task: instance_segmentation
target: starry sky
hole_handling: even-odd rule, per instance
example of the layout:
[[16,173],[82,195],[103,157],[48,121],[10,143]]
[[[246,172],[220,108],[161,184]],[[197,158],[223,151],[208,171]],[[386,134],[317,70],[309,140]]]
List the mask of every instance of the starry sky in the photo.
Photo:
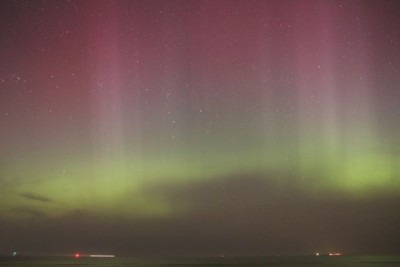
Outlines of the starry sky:
[[397,253],[400,245],[400,90],[400,5],[398,1],[236,0],[157,0],[115,1],[91,0],[17,1],[3,0],[0,6],[0,254],[18,250],[24,253],[112,253],[124,255],[187,255],[204,256],[283,255],[325,253],[336,251],[347,253]]

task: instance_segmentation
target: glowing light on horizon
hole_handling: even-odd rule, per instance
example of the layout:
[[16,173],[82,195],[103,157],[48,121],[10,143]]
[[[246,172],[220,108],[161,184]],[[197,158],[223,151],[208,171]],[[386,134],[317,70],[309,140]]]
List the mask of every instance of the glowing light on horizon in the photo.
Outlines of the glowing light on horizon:
[[108,254],[104,255],[92,254],[93,255],[89,255],[89,257],[98,258],[113,258],[116,256],[111,254],[106,255]]
[[333,253],[329,253],[329,256],[341,256],[344,254],[339,252],[335,252]]

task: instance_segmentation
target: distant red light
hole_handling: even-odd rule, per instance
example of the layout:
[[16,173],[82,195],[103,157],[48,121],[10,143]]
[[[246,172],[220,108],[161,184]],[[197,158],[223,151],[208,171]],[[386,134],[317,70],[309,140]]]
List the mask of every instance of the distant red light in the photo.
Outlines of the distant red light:
[[76,258],[80,258],[80,254],[78,253],[77,253],[73,256]]

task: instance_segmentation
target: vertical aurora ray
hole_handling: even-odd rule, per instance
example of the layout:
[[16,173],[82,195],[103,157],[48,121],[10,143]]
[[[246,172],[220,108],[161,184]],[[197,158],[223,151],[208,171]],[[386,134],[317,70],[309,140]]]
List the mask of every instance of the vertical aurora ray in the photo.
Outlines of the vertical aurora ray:
[[[120,23],[118,18],[119,10],[117,3],[112,2],[108,5],[99,4],[99,10],[105,14],[93,22],[93,26],[89,27],[89,31],[94,33],[91,50],[93,51],[93,58],[88,61],[95,63],[89,67],[92,69],[88,71],[93,74],[91,81],[91,100],[93,119],[92,134],[93,164],[92,168],[94,181],[93,186],[98,196],[105,203],[109,202],[111,198],[121,194],[121,190],[126,186],[126,167],[123,161],[125,140],[124,131],[124,123],[126,123],[126,119],[123,113],[123,86],[122,81],[120,41],[119,32]],[[107,188],[112,188],[112,190],[104,190]]]
[[[371,87],[372,71],[367,67],[371,65],[372,52],[368,45],[368,30],[358,24],[366,19],[363,13],[359,14],[354,23],[349,23],[348,31],[354,39],[344,38],[337,25],[342,22],[336,21],[332,11],[335,7],[329,3],[324,3],[313,9],[315,13],[311,15],[312,20],[300,17],[297,25],[299,29],[297,41],[297,72],[299,136],[299,158],[300,184],[304,183],[305,188],[322,193],[326,190],[341,191],[360,196],[383,189],[393,177],[391,171],[391,160],[379,148],[379,138],[376,130],[373,94]],[[345,45],[351,47],[352,55],[348,55]]]
[[[89,24],[89,30],[93,35],[89,42],[91,53],[89,60],[89,71],[92,75],[90,83],[91,93],[90,101],[91,109],[91,137],[93,141],[90,145],[91,157],[86,159],[88,170],[91,174],[89,180],[93,181],[85,185],[86,190],[90,193],[90,197],[83,208],[92,210],[93,213],[106,213],[118,216],[122,214],[138,216],[163,216],[170,212],[169,206],[154,197],[148,197],[140,192],[140,188],[145,184],[147,179],[153,179],[153,168],[158,169],[157,164],[150,165],[158,160],[151,158],[151,164],[145,162],[149,159],[146,149],[150,143],[142,136],[148,134],[152,139],[152,133],[146,132],[151,123],[157,124],[159,119],[154,117],[149,111],[153,99],[147,95],[149,91],[149,87],[139,88],[140,76],[144,73],[134,64],[139,62],[139,50],[134,43],[132,48],[132,55],[137,58],[134,62],[129,62],[123,58],[122,50],[126,49],[121,36],[122,21],[120,17],[122,9],[116,1],[108,4],[98,2],[94,6],[102,15]],[[129,63],[128,71],[124,68]],[[143,89],[142,95],[137,92]],[[127,79],[131,82],[128,86]]]
[[[332,26],[332,16],[329,11],[329,8],[319,4],[313,11],[311,20],[304,17],[299,17],[296,24],[299,28],[298,37],[296,38],[299,48],[296,54],[297,66],[296,79],[299,111],[298,115],[299,125],[299,169],[301,179],[306,179],[315,183],[319,189],[326,181],[326,176],[333,171],[331,164],[337,161],[341,156],[342,141],[339,120],[339,110],[341,102],[339,95],[340,91],[337,85],[335,75],[333,54],[335,45],[335,39]],[[306,8],[298,6],[302,9]]]

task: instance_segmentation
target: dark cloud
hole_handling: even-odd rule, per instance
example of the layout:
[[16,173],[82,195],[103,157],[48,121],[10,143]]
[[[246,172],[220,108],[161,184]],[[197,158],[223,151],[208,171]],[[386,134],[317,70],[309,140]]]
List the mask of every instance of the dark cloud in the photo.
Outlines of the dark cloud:
[[10,212],[12,214],[18,215],[22,215],[26,216],[27,215],[31,217],[44,217],[45,215],[45,213],[38,209],[33,207],[23,206],[13,208]]
[[27,199],[36,201],[45,202],[53,202],[53,200],[47,197],[33,193],[29,192],[25,192],[23,193],[19,193],[19,195]]
[[319,198],[310,196],[292,185],[287,184],[283,185],[278,181],[291,179],[270,174],[267,180],[264,174],[240,174],[218,179],[184,185],[159,185],[148,189],[148,194],[153,194],[164,197],[165,201],[178,208],[186,207],[186,211],[181,217],[169,222],[177,227],[168,229],[169,240],[174,240],[174,236],[181,236],[186,242],[215,254],[219,251],[235,254],[239,253],[263,255],[267,252],[272,253],[311,253],[317,250],[325,251],[334,250],[340,250],[357,253],[364,252],[388,251],[395,244],[400,245],[399,241],[400,233],[397,226],[400,222],[400,217],[396,211],[400,203],[400,199],[391,197],[384,197],[367,200],[358,200],[346,198],[324,196]]

